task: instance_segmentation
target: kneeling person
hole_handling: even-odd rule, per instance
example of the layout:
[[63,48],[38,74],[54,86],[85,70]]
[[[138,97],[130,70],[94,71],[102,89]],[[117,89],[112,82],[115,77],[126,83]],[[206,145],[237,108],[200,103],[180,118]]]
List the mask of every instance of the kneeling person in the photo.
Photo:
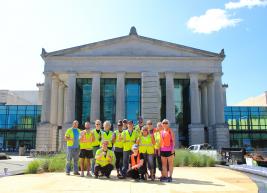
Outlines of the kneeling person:
[[132,151],[133,151],[132,155],[130,155],[129,161],[129,165],[128,176],[136,180],[137,181],[141,180],[139,179],[146,180],[145,178],[146,170],[144,166],[144,157],[142,153],[139,153],[138,146],[139,145],[134,144],[132,147]]
[[114,152],[108,149],[108,147],[109,141],[104,141],[103,140],[101,149],[98,149],[95,156],[96,163],[95,165],[94,172],[95,178],[98,178],[100,172],[105,176],[108,178],[109,178],[112,170],[113,170],[114,166],[112,165],[115,159]]

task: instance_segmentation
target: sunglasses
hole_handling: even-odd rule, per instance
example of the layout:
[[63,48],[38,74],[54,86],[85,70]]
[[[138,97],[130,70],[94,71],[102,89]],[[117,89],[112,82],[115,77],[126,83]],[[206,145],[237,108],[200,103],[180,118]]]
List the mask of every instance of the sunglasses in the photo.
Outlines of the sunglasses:
[[166,122],[162,123],[165,124],[169,124]]
[[99,124],[94,124],[97,125],[101,125]]
[[152,125],[152,123],[147,123],[147,125]]

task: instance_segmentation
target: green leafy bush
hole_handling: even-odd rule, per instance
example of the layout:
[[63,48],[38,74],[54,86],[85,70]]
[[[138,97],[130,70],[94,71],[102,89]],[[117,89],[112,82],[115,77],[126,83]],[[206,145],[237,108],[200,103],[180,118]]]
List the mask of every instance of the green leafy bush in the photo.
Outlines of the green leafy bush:
[[40,161],[38,160],[33,160],[33,161],[29,163],[27,167],[25,172],[31,174],[35,174],[39,171],[40,167]]
[[180,149],[182,150],[176,150],[175,154],[174,165],[176,167],[188,166],[191,167],[211,167],[215,165],[215,160],[212,158],[206,155],[199,154],[190,152],[188,150],[184,150]]

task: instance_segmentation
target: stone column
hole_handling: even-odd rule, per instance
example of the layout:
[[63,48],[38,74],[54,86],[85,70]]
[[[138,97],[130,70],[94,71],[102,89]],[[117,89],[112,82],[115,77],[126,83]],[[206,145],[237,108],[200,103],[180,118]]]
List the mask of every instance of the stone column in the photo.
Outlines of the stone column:
[[227,105],[227,101],[226,92],[227,87],[228,89],[228,84],[224,84],[222,85],[223,93],[223,97],[224,107],[228,106]]
[[202,113],[202,121],[205,126],[208,126],[209,122],[208,124],[208,99],[207,86],[207,82],[203,82],[201,86],[201,101],[202,109],[201,107]]
[[175,111],[174,94],[174,72],[165,72],[166,80],[166,117],[169,121],[169,122],[173,124],[176,123],[175,118]]
[[213,74],[215,85],[215,115],[216,120],[215,129],[215,135],[214,139],[216,140],[214,144],[217,149],[219,149],[223,147],[229,147],[230,145],[230,139],[229,130],[226,124],[225,125],[224,114],[224,105],[222,87],[222,83],[221,79],[222,73],[215,73]]
[[91,102],[91,110],[90,115],[91,113],[90,120],[91,122],[95,122],[95,120],[100,119],[100,72],[94,72],[93,74],[92,85]]
[[72,123],[74,121],[75,117],[75,106],[76,88],[76,73],[69,73],[68,75],[67,84],[68,90],[67,88],[66,105],[66,120],[65,118],[64,123]]
[[199,75],[195,73],[191,73],[190,75],[189,73],[190,79],[190,92],[191,118],[191,123],[189,126],[189,143],[190,145],[195,144],[204,143],[204,125],[201,124],[201,117],[199,95],[198,76]]
[[56,125],[57,125],[58,105],[58,93],[59,81],[57,76],[55,74],[52,78],[52,82],[51,99],[51,103],[50,110],[51,108],[50,116],[50,120],[51,124]]
[[116,96],[116,121],[121,120],[125,117],[125,72],[118,72],[117,75],[117,80],[116,91],[117,89]]
[[62,126],[63,125],[64,109],[64,88],[65,86],[63,82],[61,81],[59,84],[58,99],[58,123],[57,121],[58,126]]
[[212,76],[214,76],[215,88],[215,104],[216,112],[215,110],[216,119],[216,123],[219,124],[223,124],[225,123],[224,118],[224,108],[223,95],[222,88],[221,73],[216,73]]
[[208,126],[209,144],[214,146],[214,134],[215,116],[215,100],[214,85],[214,81],[212,77],[209,77],[208,80],[208,119],[209,123]]
[[41,123],[46,123],[50,121],[50,113],[51,97],[51,90],[52,78],[51,73],[46,72],[44,73],[45,77],[44,88],[42,100],[42,110],[41,119]]

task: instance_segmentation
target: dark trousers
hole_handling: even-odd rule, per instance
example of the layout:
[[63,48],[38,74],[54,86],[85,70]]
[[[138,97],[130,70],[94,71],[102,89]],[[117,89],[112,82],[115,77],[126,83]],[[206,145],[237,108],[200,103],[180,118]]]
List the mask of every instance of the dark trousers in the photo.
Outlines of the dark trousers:
[[146,170],[144,166],[141,166],[140,168],[136,170],[137,169],[135,169],[128,171],[127,176],[128,176],[134,179],[140,179],[140,176],[143,180],[144,178],[144,176],[146,172]]
[[156,174],[156,166],[158,166],[158,168],[161,172],[162,170],[162,164],[161,157],[159,153],[156,151],[160,151],[159,150],[155,150],[154,158],[153,162],[154,160],[154,171]]
[[123,158],[123,152],[116,152],[115,150],[114,154],[115,153],[116,160],[115,165],[116,169],[120,171],[122,175]]
[[95,167],[94,174],[95,176],[99,176],[99,172],[101,172],[104,176],[109,177],[111,173],[111,172],[113,169],[113,165],[111,164],[109,164],[105,166],[101,167],[101,166],[96,164]]
[[129,164],[129,156],[131,155],[132,151],[130,150],[128,151],[123,151],[123,170],[122,168],[123,172],[122,175],[125,176],[126,176]]

